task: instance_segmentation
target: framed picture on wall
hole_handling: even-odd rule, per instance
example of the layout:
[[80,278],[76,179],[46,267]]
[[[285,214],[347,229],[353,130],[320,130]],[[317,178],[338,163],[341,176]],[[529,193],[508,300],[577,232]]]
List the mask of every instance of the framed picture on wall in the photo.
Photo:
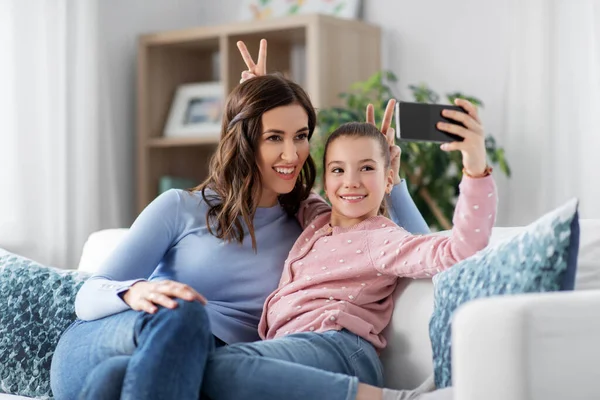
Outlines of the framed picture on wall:
[[359,15],[361,0],[244,0],[243,4],[239,12],[239,20],[259,20],[300,14],[317,13],[329,15],[349,19],[357,19]]
[[222,113],[223,111],[223,85],[219,82],[208,82],[204,83],[196,83],[180,85],[177,89],[170,110],[166,126],[163,135],[167,137],[219,137],[220,133]]

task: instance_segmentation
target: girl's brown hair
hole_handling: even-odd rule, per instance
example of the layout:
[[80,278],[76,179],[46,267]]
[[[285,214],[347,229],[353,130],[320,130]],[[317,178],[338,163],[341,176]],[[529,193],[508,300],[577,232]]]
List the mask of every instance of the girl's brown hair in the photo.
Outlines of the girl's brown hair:
[[[379,131],[375,125],[369,123],[353,122],[343,124],[334,131],[328,138],[325,144],[323,155],[323,166],[327,166],[326,161],[328,147],[337,139],[344,137],[358,138],[363,137],[370,138],[378,142],[384,162],[384,168],[386,169],[390,168],[391,162],[391,157],[388,143],[386,137]],[[379,208],[379,214],[381,215],[388,216],[385,196]],[[325,181],[325,177],[323,177],[323,181]],[[324,175],[326,170],[324,168]]]
[[[235,241],[242,243],[244,236],[244,223],[252,239],[253,250],[257,249],[253,220],[262,192],[262,179],[256,160],[259,140],[262,134],[262,114],[277,107],[297,104],[304,108],[308,116],[309,140],[312,136],[316,123],[316,114],[308,95],[299,85],[279,75],[266,75],[249,79],[235,88],[228,97],[222,122],[221,138],[215,153],[211,158],[208,178],[198,186],[190,190],[200,190],[208,206],[206,221],[209,232],[215,236],[228,242]],[[307,198],[314,183],[316,171],[314,162],[309,154],[293,189],[290,193],[279,195],[279,202],[290,217],[297,213],[300,203]],[[207,188],[215,193],[206,192]]]

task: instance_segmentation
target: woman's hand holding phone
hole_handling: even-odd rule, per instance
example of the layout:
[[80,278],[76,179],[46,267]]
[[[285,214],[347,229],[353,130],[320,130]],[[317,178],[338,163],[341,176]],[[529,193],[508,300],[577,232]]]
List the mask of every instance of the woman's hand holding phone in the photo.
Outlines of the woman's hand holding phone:
[[455,104],[463,108],[465,112],[446,109],[441,113],[445,117],[460,122],[465,126],[462,126],[451,123],[437,122],[437,128],[445,132],[457,135],[465,139],[464,140],[445,143],[440,146],[443,151],[451,151],[460,150],[463,158],[463,166],[466,172],[469,176],[476,177],[483,176],[487,170],[487,165],[484,130],[477,112],[477,108],[467,100],[463,99],[455,99]]

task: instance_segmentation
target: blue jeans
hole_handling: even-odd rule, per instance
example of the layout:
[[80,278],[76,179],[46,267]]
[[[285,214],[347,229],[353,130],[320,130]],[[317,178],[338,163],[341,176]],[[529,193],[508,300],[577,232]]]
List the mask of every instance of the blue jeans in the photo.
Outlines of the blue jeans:
[[381,387],[383,383],[382,365],[374,348],[369,342],[345,330],[320,333],[307,332],[290,335],[282,338],[252,343],[237,344],[219,348],[210,354],[206,367],[202,390],[203,395],[207,396],[212,400],[246,399],[277,400],[281,399],[292,400],[308,399],[349,400],[355,399],[359,382]]
[[216,348],[215,338],[211,333],[209,321],[203,305],[196,301],[192,302],[176,299],[178,306],[174,309],[159,307],[155,315],[131,310],[93,321],[76,320],[62,335],[53,357],[51,368],[51,387],[56,400],[92,399],[96,400],[133,399],[189,399],[198,400],[205,366],[208,354]]

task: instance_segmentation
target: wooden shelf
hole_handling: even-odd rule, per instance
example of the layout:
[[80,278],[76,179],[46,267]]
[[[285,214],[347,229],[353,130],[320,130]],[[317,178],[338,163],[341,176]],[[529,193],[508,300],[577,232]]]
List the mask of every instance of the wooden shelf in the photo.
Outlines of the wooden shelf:
[[184,146],[191,146],[214,145],[218,144],[219,140],[219,135],[217,132],[214,137],[180,137],[176,138],[172,137],[166,138],[167,137],[153,138],[146,140],[146,145],[151,148],[177,147]]
[[192,179],[199,183],[207,177],[208,162],[218,143],[219,132],[212,138],[166,138],[162,136],[175,92],[181,84],[217,81],[222,82],[224,99],[239,83],[240,75],[246,68],[235,43],[243,39],[252,55],[257,56],[260,38],[268,39],[268,54],[267,67],[269,72],[280,72],[297,80],[306,89],[316,109],[340,104],[339,93],[347,91],[352,83],[366,79],[381,68],[381,32],[378,27],[361,22],[314,14],[214,26],[201,27],[142,35],[138,42],[137,73],[137,211],[141,210],[158,195],[158,183],[161,177],[167,175]]

